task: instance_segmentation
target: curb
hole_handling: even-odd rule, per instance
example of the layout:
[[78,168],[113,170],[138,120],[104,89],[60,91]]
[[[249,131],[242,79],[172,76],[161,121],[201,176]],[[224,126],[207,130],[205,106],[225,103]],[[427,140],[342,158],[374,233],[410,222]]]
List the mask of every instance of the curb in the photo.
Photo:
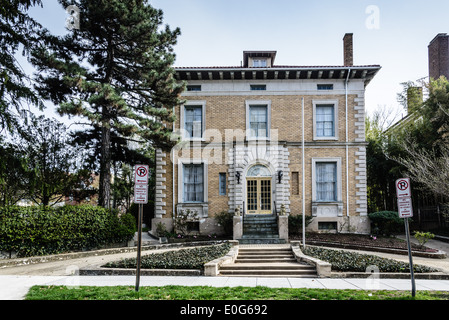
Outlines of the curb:
[[[352,272],[332,272],[329,278],[368,278],[372,277],[375,279],[410,279],[411,276],[410,273],[374,273]],[[449,274],[440,272],[426,273],[416,273],[415,271],[414,276],[415,279],[440,280],[449,280]]]
[[[97,266],[92,266],[90,267],[86,267],[79,270],[79,275],[86,276],[120,275],[136,276],[136,269],[126,268],[104,268]],[[140,269],[140,275],[143,276],[200,276],[204,275],[203,271],[198,269]]]

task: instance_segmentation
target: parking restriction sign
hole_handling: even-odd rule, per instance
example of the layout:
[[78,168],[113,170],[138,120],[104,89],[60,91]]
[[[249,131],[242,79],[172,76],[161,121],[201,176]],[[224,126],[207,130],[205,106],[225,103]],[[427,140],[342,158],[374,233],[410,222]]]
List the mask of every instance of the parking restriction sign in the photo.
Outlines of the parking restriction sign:
[[398,198],[405,197],[411,197],[410,179],[408,178],[403,178],[396,180],[396,184],[395,182],[397,195]]
[[411,197],[401,197],[403,198],[398,198],[398,209],[399,217],[401,218],[412,217],[413,215],[412,202]]
[[143,204],[147,204],[148,202],[148,185],[144,184],[136,184],[134,187],[134,203]]
[[135,184],[148,184],[149,178],[149,166],[147,165],[137,165],[133,168],[135,168],[134,172],[135,180]]

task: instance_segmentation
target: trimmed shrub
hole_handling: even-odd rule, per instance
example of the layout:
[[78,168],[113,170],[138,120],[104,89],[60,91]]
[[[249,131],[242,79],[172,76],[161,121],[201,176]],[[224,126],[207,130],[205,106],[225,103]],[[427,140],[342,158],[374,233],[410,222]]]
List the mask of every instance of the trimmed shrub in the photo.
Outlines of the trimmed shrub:
[[73,251],[87,250],[113,243],[122,242],[131,240],[135,232],[135,219],[129,214],[118,216],[117,212],[100,207],[88,205],[80,206],[66,206],[57,208],[39,207],[23,207],[13,206],[0,208],[0,251],[16,252],[19,257],[52,254]]
[[[288,218],[288,225],[289,235],[297,235],[302,233],[302,215],[289,215]],[[313,218],[312,216],[305,216],[305,225],[306,227],[312,222]]]
[[383,235],[387,235],[387,236],[404,232],[404,223],[403,219],[399,218],[398,212],[390,211],[379,211],[381,212],[370,213],[369,216],[372,225],[371,228],[374,234]]
[[225,236],[232,236],[233,232],[233,219],[234,213],[232,213],[225,211],[223,211],[215,215],[215,217],[218,223],[223,228]]

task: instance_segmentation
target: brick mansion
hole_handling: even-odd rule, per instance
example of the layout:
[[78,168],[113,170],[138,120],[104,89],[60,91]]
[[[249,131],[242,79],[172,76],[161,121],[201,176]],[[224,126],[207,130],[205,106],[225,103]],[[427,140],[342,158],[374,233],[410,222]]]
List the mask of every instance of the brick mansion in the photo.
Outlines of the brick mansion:
[[[367,208],[365,120],[365,88],[381,68],[379,65],[353,65],[353,34],[346,34],[343,39],[343,66],[276,66],[276,51],[244,51],[241,66],[176,67],[177,80],[187,82],[186,90],[181,97],[186,103],[175,109],[177,119],[173,126],[174,132],[181,136],[181,143],[170,152],[156,151],[156,177],[155,216],[152,221],[153,233],[160,222],[172,230],[174,216],[186,210],[194,210],[199,218],[190,224],[191,231],[203,234],[219,233],[223,231],[214,216],[221,212],[239,212],[243,224],[254,224],[263,219],[278,223],[278,215],[304,215],[314,217],[306,229],[313,231],[337,231],[364,233],[370,232]],[[243,239],[250,226],[244,226],[239,233],[234,230],[234,239]],[[281,232],[264,236],[262,228],[258,238],[286,238]]]

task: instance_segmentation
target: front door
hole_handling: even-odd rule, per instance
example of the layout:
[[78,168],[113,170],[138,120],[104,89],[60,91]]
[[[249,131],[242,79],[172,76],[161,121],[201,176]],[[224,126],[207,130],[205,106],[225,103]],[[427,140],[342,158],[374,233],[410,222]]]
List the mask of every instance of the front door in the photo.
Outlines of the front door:
[[264,177],[262,178],[247,178],[247,214],[271,214],[271,178]]

